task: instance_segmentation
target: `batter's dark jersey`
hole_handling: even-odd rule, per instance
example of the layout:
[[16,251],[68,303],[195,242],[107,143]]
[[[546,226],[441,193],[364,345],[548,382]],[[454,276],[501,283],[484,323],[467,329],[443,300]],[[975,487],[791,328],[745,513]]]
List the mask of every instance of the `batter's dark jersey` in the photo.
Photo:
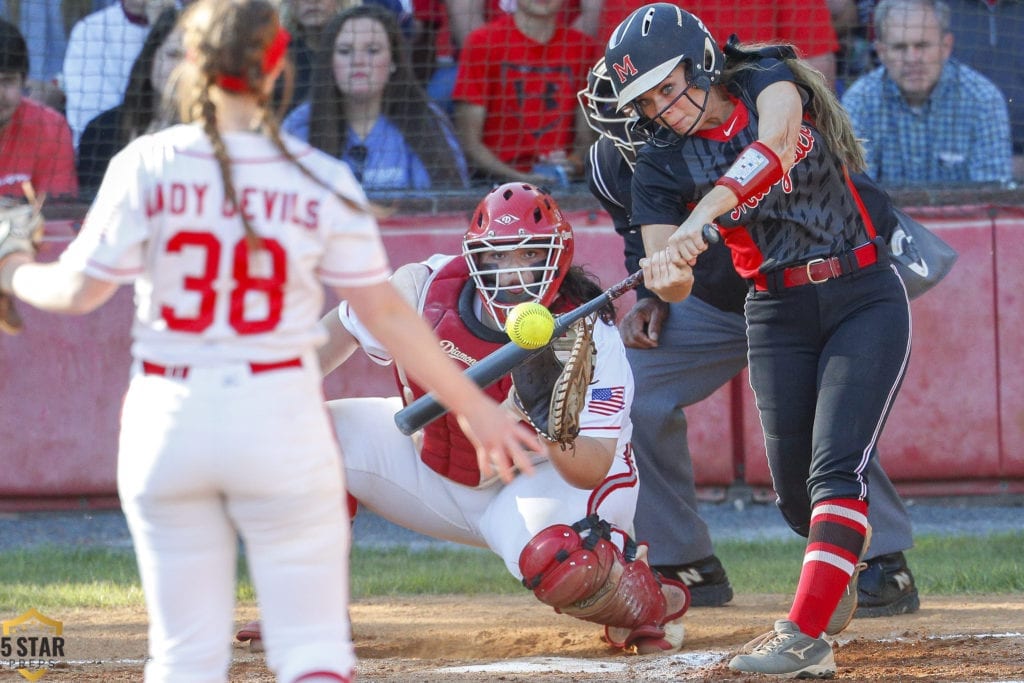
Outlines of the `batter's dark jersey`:
[[[627,272],[632,273],[639,269],[639,261],[645,254],[639,225],[630,218],[632,170],[610,139],[602,137],[591,146],[586,163],[586,175],[591,192],[611,216],[615,229],[625,240],[625,265]],[[693,271],[695,280],[691,294],[722,310],[741,314],[748,285],[735,271],[728,248],[722,242],[711,246],[698,259]],[[653,292],[641,287],[637,293],[638,298],[653,297]]]
[[[797,145],[797,160],[785,176],[764,194],[751,198],[717,220],[730,250],[736,270],[745,278],[814,259],[840,255],[872,240],[874,229],[860,212],[854,189],[846,184],[842,161],[827,147],[813,123],[805,117]],[[796,82],[792,71],[780,60],[761,58],[756,67],[738,72],[728,87],[736,105],[733,115],[719,127],[692,135],[669,147],[644,146],[640,151],[632,185],[632,221],[636,224],[682,224],[695,204],[708,192],[747,146],[758,138],[756,96],[770,84],[782,81]]]

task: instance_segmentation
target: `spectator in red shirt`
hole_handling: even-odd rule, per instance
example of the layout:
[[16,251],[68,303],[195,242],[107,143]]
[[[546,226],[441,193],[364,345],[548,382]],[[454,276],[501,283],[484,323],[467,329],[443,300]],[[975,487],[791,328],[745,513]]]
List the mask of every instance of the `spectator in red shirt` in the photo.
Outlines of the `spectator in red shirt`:
[[66,120],[60,113],[23,95],[29,64],[26,42],[16,26],[0,19],[0,194],[22,196],[24,182],[30,182],[34,191],[52,196],[77,194],[78,188],[70,130]]
[[600,45],[592,38],[567,26],[561,18],[564,0],[519,0],[514,13],[498,17],[470,33],[462,50],[453,94],[456,128],[465,153],[478,178],[491,182],[523,181],[543,185],[561,184],[582,174],[582,161],[594,136],[576,102],[576,92],[585,84],[589,68],[600,54]]

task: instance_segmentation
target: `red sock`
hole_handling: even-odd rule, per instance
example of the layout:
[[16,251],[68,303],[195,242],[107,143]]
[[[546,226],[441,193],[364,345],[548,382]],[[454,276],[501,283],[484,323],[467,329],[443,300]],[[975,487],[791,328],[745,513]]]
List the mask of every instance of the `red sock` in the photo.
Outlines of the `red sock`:
[[854,499],[833,499],[816,504],[812,511],[810,530],[797,591],[788,618],[797,625],[804,634],[814,638],[820,637],[840,600],[860,557],[867,529],[867,502]]

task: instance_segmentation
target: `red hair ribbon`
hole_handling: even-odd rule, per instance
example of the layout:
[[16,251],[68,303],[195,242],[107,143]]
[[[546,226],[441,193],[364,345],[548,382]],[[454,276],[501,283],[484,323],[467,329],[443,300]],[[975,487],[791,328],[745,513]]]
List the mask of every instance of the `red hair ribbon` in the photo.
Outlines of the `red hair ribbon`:
[[[276,68],[285,54],[291,38],[290,33],[280,26],[275,36],[266,49],[264,53],[261,69],[264,75],[268,74]],[[217,85],[223,89],[234,92],[242,93],[250,91],[250,87],[247,81],[242,77],[226,74],[220,74],[216,80]]]

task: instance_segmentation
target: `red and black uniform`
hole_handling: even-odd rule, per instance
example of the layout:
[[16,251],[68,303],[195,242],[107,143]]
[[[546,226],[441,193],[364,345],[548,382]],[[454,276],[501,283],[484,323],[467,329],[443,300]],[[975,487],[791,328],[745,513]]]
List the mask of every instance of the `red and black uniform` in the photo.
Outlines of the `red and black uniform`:
[[[751,285],[744,308],[748,329],[750,378],[760,413],[771,471],[780,509],[794,530],[807,536],[812,505],[831,499],[868,499],[865,471],[903,377],[909,356],[910,340],[909,305],[901,282],[889,263],[886,249],[872,241],[876,231],[857,191],[847,177],[842,161],[829,148],[812,121],[804,118],[795,165],[762,196],[755,196],[718,220],[736,269]],[[718,128],[701,131],[670,147],[645,146],[640,153],[632,185],[634,224],[679,224],[758,134],[756,95],[772,82],[796,80],[788,67],[777,59],[761,58],[756,69],[739,71],[727,87],[736,104],[734,114]],[[808,265],[820,259],[834,259],[823,265]]]

